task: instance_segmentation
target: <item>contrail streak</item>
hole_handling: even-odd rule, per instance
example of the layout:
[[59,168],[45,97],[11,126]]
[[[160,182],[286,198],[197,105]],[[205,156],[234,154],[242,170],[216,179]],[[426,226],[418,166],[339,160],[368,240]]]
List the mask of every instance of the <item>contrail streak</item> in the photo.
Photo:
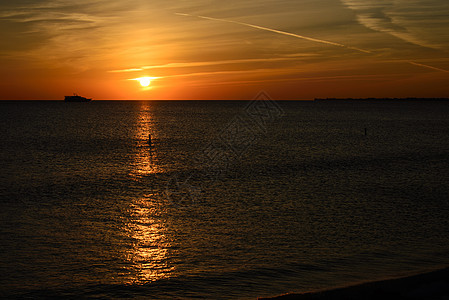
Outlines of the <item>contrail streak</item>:
[[339,43],[323,40],[305,36],[300,35],[288,32],[278,30],[260,26],[247,23],[230,20],[224,19],[215,18],[203,16],[197,16],[188,14],[180,13],[175,14],[182,16],[195,17],[208,20],[223,22],[231,23],[249,27],[257,29],[271,32],[283,35],[290,36],[301,39],[319,43],[350,49],[365,53],[371,53],[370,51],[358,48],[347,46]]
[[423,64],[410,61],[408,62],[413,65],[422,67],[438,71],[443,72],[449,73],[449,71],[447,70],[435,67]]
[[[354,50],[359,52],[371,54],[372,52],[368,50],[352,47],[338,43],[314,38],[300,35],[292,33],[260,26],[252,24],[236,21],[224,19],[215,18],[203,16],[194,15],[182,13],[176,13],[176,15],[192,17],[215,21],[231,23],[253,28],[293,37],[309,41],[330,45],[349,49]],[[449,73],[449,71],[444,69],[439,68],[411,61],[408,61],[408,63],[416,66],[434,70],[436,71]]]

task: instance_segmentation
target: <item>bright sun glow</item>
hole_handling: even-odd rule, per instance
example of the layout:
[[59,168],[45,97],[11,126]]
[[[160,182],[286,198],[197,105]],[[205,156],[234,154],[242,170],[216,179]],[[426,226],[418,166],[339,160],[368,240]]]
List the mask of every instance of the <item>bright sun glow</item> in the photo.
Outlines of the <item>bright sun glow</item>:
[[143,78],[139,78],[138,81],[140,82],[141,86],[146,87],[148,87],[151,83],[152,78],[148,77],[141,77]]

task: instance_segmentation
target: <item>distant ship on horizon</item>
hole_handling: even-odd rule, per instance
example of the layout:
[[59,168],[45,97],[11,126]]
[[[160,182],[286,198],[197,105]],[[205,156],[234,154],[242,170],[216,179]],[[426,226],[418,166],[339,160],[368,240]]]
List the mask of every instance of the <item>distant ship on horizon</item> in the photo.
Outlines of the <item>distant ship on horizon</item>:
[[71,96],[65,96],[65,102],[89,102],[93,100],[91,99],[80,96],[75,93]]

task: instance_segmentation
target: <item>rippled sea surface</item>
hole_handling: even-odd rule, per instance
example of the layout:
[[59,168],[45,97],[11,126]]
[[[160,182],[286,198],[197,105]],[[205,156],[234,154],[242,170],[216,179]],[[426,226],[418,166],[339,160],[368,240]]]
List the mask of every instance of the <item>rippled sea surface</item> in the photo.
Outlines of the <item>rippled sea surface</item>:
[[[0,102],[0,162],[0,296],[10,298],[87,297],[91,298],[220,299],[246,299],[339,286],[425,271],[449,265],[449,102],[281,102],[255,114],[250,102],[180,102],[98,101],[89,103],[37,102]],[[149,134],[152,138],[152,148],[148,142]]]

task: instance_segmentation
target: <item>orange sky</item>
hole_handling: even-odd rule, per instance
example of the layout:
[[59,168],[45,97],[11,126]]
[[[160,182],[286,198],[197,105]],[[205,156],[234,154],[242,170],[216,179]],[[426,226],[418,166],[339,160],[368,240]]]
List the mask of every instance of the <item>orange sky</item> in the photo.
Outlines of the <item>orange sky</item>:
[[[449,3],[445,0],[386,0],[382,1],[366,0],[218,1],[194,0],[190,1],[100,0],[80,0],[75,3],[52,0],[35,1],[27,0],[16,0],[0,4],[0,99],[60,99],[74,92],[96,99],[251,99],[263,90],[276,99],[312,99],[316,97],[449,97]],[[154,77],[149,87],[142,87],[136,78]]]

